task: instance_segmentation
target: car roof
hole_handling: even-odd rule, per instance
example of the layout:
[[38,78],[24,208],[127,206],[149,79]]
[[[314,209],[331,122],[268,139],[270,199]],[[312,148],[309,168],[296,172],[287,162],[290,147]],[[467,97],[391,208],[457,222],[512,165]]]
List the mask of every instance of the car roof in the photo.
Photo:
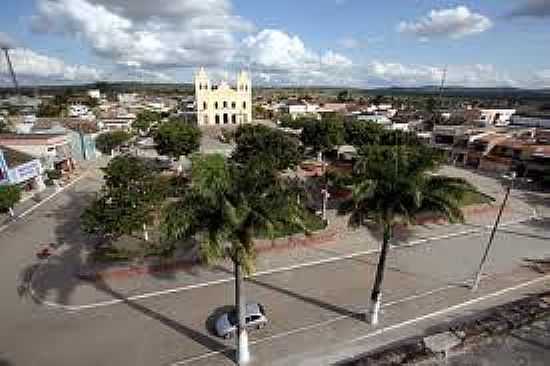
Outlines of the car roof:
[[257,303],[247,303],[246,306],[246,314],[249,315],[261,315],[262,313],[260,309],[260,305]]

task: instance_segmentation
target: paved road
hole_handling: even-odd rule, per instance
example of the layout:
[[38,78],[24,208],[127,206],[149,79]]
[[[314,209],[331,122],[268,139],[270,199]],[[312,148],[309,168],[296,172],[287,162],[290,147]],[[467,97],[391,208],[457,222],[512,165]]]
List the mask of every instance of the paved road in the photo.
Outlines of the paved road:
[[[253,364],[310,365],[327,364],[421,330],[446,317],[487,306],[549,286],[550,281],[522,267],[522,257],[550,254],[550,234],[545,222],[538,221],[508,226],[498,234],[487,270],[488,275],[477,294],[472,295],[462,284],[474,271],[487,233],[473,233],[392,250],[384,295],[384,311],[379,330],[372,329],[357,316],[364,307],[373,278],[376,252],[333,260],[314,265],[300,266],[252,278],[245,284],[248,296],[265,304],[272,323],[267,329],[251,333]],[[208,321],[218,310],[232,303],[233,289],[230,280],[139,300],[127,300],[127,286],[114,287],[111,283],[94,284],[94,294],[102,294],[105,299],[121,299],[115,304],[72,312],[33,303],[29,297],[17,295],[26,270],[33,267],[36,246],[43,242],[65,242],[63,267],[70,265],[76,267],[83,261],[86,241],[77,225],[79,213],[102,182],[93,175],[64,192],[0,234],[0,325],[0,361],[10,365],[157,365],[190,364],[200,365],[231,364],[231,343],[214,337],[208,330]],[[78,302],[79,283],[75,281],[41,290],[60,304]],[[150,278],[142,277],[131,281],[137,292],[149,287]],[[167,287],[180,285],[180,277],[155,278]],[[202,273],[189,274],[197,284],[204,280]]]

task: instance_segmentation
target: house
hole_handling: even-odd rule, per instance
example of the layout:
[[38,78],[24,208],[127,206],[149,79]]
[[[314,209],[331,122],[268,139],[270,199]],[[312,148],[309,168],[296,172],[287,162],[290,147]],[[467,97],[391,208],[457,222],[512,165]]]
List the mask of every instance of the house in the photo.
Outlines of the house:
[[39,159],[43,168],[48,170],[53,169],[61,171],[71,171],[75,168],[71,152],[70,142],[67,134],[49,134],[31,133],[29,134],[0,134],[0,145],[25,153]]
[[40,160],[28,154],[4,146],[0,146],[0,185],[18,185],[24,190],[35,190],[42,191],[45,187],[42,176],[43,170]]
[[91,89],[87,91],[87,95],[91,98],[99,100],[100,98],[101,100],[101,94],[99,89]]
[[232,125],[243,124],[252,122],[252,87],[251,80],[247,72],[241,71],[237,76],[237,82],[235,88],[230,87],[227,81],[223,81],[218,85],[212,85],[210,79],[203,67],[200,69],[195,76],[195,95],[197,110],[197,122],[199,126],[218,125]]
[[136,117],[135,113],[130,113],[123,109],[119,109],[119,110],[102,113],[99,118],[98,126],[101,131],[110,131],[119,130],[130,131],[132,123],[135,121]]
[[90,112],[89,108],[85,105],[81,104],[74,104],[68,106],[68,116],[73,118],[78,117],[82,117],[87,116],[91,113]]
[[516,113],[516,109],[480,109],[481,116],[480,114],[479,122],[487,126],[493,126],[491,125],[500,126],[505,126],[510,124],[512,116]]
[[76,160],[95,160],[100,154],[97,150],[95,144],[95,139],[99,134],[99,128],[96,122],[84,119],[60,118],[39,118],[32,128],[32,133],[51,134],[66,134],[70,142],[71,150],[71,156]]
[[318,119],[320,118],[319,111],[319,105],[306,102],[307,101],[289,100],[281,107],[281,111],[290,115],[293,120],[294,120],[300,117],[304,117],[309,116]]
[[480,159],[479,169],[492,172],[503,173],[513,170],[517,172],[519,176],[527,176],[536,177],[550,173],[550,130],[536,129],[521,129],[523,130],[513,131],[497,140],[492,142],[492,147],[488,147],[486,152]]

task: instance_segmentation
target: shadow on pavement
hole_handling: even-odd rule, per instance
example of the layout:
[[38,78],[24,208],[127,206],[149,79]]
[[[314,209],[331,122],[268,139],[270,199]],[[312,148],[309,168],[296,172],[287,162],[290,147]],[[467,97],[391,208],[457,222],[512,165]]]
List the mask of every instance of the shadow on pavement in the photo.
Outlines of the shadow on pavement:
[[95,196],[95,190],[87,186],[79,190],[66,190],[56,199],[65,201],[63,205],[58,205],[43,213],[42,216],[54,221],[52,229],[54,233],[54,240],[38,238],[35,244],[37,254],[39,248],[49,244],[56,251],[46,259],[36,259],[36,262],[20,270],[20,283],[17,289],[20,296],[28,295],[29,286],[32,279],[33,291],[37,298],[42,299],[55,292],[55,302],[68,305],[71,294],[81,282],[76,276],[80,268],[84,265],[84,252],[100,244],[99,239],[83,233],[80,228],[80,216],[84,209]]
[[365,321],[364,314],[352,311],[348,309],[335,305],[325,302],[321,300],[298,293],[291,291],[287,289],[270,284],[266,282],[260,281],[253,278],[247,278],[246,281],[254,284],[288,296],[293,297],[303,302],[311,304],[338,314],[359,320]]
[[12,366],[13,364],[9,361],[3,358],[0,358],[0,366]]
[[95,285],[97,289],[110,295],[114,298],[120,300],[130,308],[141,313],[146,316],[172,329],[178,333],[189,338],[212,351],[219,352],[232,361],[234,361],[233,355],[235,351],[224,344],[209,336],[189,327],[175,321],[158,312],[136,302],[128,299],[123,295],[110,288],[106,283],[98,281]]

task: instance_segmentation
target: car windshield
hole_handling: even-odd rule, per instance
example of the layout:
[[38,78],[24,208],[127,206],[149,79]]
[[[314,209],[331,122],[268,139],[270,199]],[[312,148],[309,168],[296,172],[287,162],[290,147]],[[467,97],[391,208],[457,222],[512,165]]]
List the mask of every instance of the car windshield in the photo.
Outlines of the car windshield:
[[231,325],[237,325],[238,322],[237,313],[236,311],[230,311],[228,315],[228,321],[229,321]]

